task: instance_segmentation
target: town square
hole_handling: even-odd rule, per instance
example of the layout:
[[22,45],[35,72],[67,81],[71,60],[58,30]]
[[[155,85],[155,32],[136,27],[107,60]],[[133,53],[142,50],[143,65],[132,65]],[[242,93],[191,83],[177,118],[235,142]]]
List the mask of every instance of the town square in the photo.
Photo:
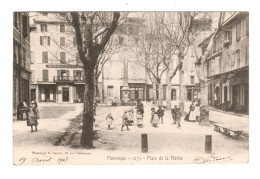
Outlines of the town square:
[[[47,153],[51,151],[53,155],[64,155],[55,161],[59,164],[118,164],[125,161],[125,164],[143,164],[160,162],[164,163],[247,163],[249,159],[249,12],[181,12],[51,12],[44,11],[40,12],[13,12],[13,144],[15,165],[46,164],[52,159]],[[77,154],[77,159],[63,156],[70,153]],[[31,157],[30,161],[22,156],[24,152]],[[88,159],[92,156],[98,156],[100,160]],[[43,152],[45,157],[34,159]]]

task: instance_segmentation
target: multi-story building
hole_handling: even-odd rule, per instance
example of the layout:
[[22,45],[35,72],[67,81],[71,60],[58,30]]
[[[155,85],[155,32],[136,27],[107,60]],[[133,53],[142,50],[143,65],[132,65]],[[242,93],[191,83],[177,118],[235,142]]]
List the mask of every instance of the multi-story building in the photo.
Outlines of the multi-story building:
[[29,14],[26,12],[14,12],[13,15],[13,108],[14,112],[16,111],[16,107],[19,101],[25,100],[26,103],[29,104],[30,98],[30,74],[31,76],[30,67],[30,39],[29,18]]
[[[140,59],[132,48],[140,48],[140,44],[142,43],[140,39],[142,38],[139,27],[143,18],[133,18],[129,17],[127,22],[122,26],[118,27],[115,34],[112,37],[119,46],[123,49],[118,53],[112,56],[111,60],[110,60],[104,65],[103,72],[103,76],[99,80],[101,84],[103,80],[103,96],[106,101],[111,101],[115,99],[122,100],[122,90],[124,86],[124,82],[128,81],[127,82],[129,89],[129,98],[134,101],[138,99],[142,100],[151,101],[153,100],[153,88],[152,83],[145,69],[145,67],[140,64]],[[179,73],[178,71],[172,80],[171,87],[171,100],[174,101],[179,100]],[[166,100],[166,96],[167,82],[166,84],[167,71],[165,71],[161,78],[161,82],[163,85],[163,100]],[[157,90],[157,99],[159,95]],[[173,65],[177,63],[173,63]]]
[[[248,112],[249,102],[249,12],[237,12],[231,17],[225,21],[221,30],[215,39],[214,45],[206,62],[207,64],[207,75],[209,88],[208,90],[209,94],[208,101],[209,105],[215,107],[223,107],[223,103],[224,104],[230,103],[230,109],[243,111],[244,112]],[[211,36],[210,36],[198,45],[202,48],[202,52],[203,54],[210,40]]]
[[84,76],[82,65],[78,57],[76,46],[75,34],[72,31],[72,27],[62,21],[56,13],[43,12],[39,13],[31,13],[30,26],[31,31],[30,35],[31,41],[31,67],[32,73],[31,94],[31,98],[41,102],[56,102],[60,103],[67,102],[71,103],[76,102],[80,102],[83,100],[84,92],[84,84],[83,80]]

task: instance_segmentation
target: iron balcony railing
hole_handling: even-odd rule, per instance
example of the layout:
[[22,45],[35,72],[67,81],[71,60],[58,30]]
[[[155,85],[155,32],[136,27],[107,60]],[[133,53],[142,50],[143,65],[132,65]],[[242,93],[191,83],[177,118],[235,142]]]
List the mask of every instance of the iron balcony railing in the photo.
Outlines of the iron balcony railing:
[[80,76],[54,76],[53,79],[54,82],[83,82],[84,81],[84,77]]

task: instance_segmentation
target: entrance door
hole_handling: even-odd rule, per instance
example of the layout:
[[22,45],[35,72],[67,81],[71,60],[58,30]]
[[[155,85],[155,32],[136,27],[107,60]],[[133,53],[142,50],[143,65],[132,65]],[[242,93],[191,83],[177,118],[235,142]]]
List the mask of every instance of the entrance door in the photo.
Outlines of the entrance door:
[[227,102],[228,88],[227,86],[224,86],[224,102]]
[[191,89],[187,89],[187,99],[188,101],[192,101],[192,90]]
[[50,91],[49,87],[46,87],[45,90],[45,96],[46,102],[49,102],[50,100]]
[[31,100],[36,100],[36,89],[31,89]]
[[69,102],[69,88],[67,87],[63,87],[62,90],[62,96],[63,102]]

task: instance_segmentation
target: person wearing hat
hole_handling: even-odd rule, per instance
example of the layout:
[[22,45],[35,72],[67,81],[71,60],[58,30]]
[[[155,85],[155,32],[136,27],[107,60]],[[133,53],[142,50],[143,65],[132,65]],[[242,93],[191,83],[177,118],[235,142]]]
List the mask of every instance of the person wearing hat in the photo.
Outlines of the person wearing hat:
[[161,105],[160,105],[158,110],[157,111],[158,116],[159,118],[159,122],[161,120],[162,125],[163,123],[164,109],[163,110]]
[[121,130],[122,132],[125,125],[127,128],[127,130],[129,130],[128,125],[128,117],[127,110],[124,110],[124,114],[122,116],[122,126]]
[[177,120],[176,118],[176,114],[178,107],[177,109],[177,104],[176,106],[175,104],[173,109],[171,109],[171,113],[173,120],[173,124],[176,124]]

